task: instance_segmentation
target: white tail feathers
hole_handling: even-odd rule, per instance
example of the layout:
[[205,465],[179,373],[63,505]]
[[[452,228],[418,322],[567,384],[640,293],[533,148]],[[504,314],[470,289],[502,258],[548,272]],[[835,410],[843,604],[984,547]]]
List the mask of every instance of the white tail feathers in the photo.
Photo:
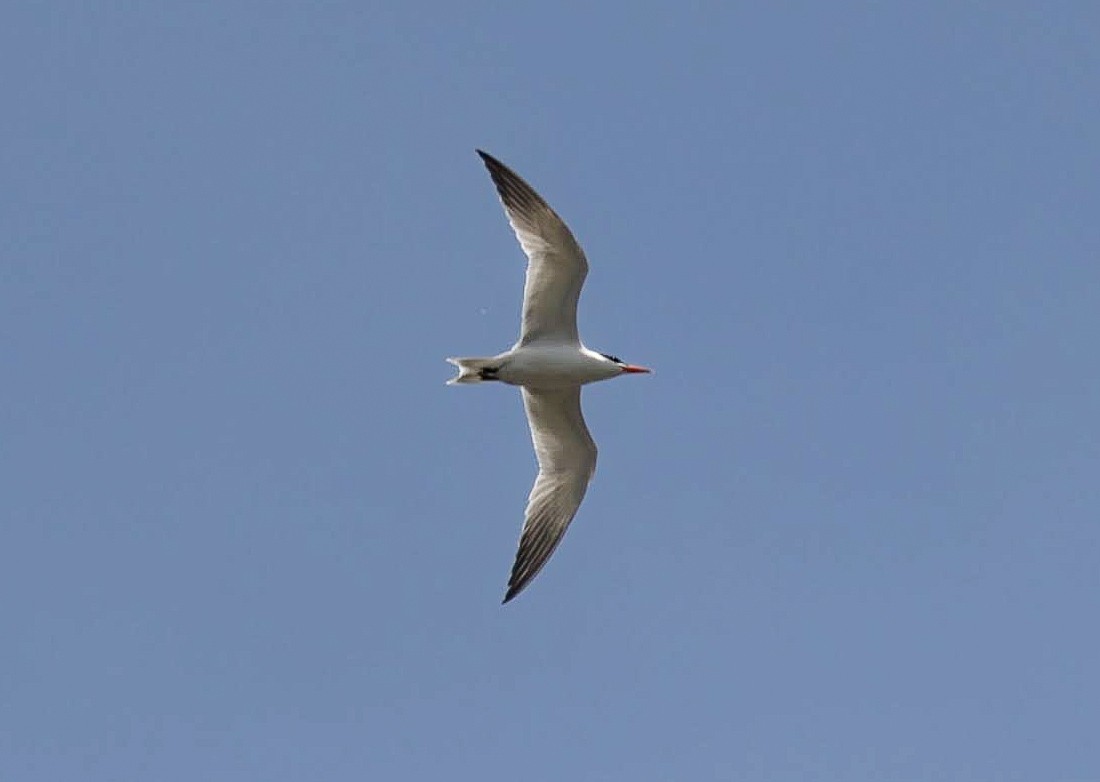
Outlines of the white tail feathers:
[[[494,366],[498,363],[496,358],[447,358],[446,361],[459,368],[459,375],[447,381],[447,385],[479,383],[488,380],[494,379],[495,371]],[[492,370],[488,373],[484,370]]]

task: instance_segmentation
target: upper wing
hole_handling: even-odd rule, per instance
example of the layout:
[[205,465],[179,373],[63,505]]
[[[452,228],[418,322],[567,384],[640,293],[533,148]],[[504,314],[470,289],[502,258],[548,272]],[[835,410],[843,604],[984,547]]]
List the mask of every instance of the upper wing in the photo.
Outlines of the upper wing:
[[550,390],[522,389],[525,408],[540,469],[538,476],[529,496],[524,526],[504,602],[511,600],[534,578],[554,551],[579,508],[595,469],[597,449],[584,421],[580,405],[580,386],[571,388]]
[[522,249],[529,259],[526,277],[520,339],[518,344],[523,345],[546,338],[579,342],[576,318],[577,302],[589,267],[584,253],[567,226],[546,202],[521,178],[500,162],[485,152],[477,151],[488,169]]

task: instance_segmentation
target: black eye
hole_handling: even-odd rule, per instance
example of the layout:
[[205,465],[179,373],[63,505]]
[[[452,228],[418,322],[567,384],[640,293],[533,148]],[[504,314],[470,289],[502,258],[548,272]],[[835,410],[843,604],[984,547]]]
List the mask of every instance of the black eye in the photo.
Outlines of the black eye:
[[618,357],[608,354],[601,354],[602,356],[615,363],[619,364],[624,363]]

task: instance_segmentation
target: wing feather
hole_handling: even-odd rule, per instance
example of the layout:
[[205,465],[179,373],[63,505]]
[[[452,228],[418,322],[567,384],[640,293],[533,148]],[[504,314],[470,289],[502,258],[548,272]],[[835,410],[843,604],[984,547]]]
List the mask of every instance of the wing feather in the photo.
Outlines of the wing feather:
[[557,547],[581,504],[594,471],[597,457],[597,448],[585,423],[580,403],[580,386],[565,389],[541,390],[522,389],[525,408],[539,467],[539,473],[529,496],[524,525],[504,602],[510,601],[536,576]]
[[487,153],[477,150],[493,180],[509,221],[528,260],[519,345],[525,345],[545,339],[579,342],[577,323],[577,303],[588,269],[588,265],[584,252],[565,223],[533,188],[505,165]]

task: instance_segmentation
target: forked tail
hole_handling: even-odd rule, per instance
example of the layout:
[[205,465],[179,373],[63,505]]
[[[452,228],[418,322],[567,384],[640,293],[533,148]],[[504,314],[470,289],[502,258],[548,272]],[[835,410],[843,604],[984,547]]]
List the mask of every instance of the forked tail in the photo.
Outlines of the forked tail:
[[496,358],[446,358],[447,361],[459,368],[459,375],[447,381],[447,385],[479,383],[485,381],[497,379],[496,374],[499,368]]

